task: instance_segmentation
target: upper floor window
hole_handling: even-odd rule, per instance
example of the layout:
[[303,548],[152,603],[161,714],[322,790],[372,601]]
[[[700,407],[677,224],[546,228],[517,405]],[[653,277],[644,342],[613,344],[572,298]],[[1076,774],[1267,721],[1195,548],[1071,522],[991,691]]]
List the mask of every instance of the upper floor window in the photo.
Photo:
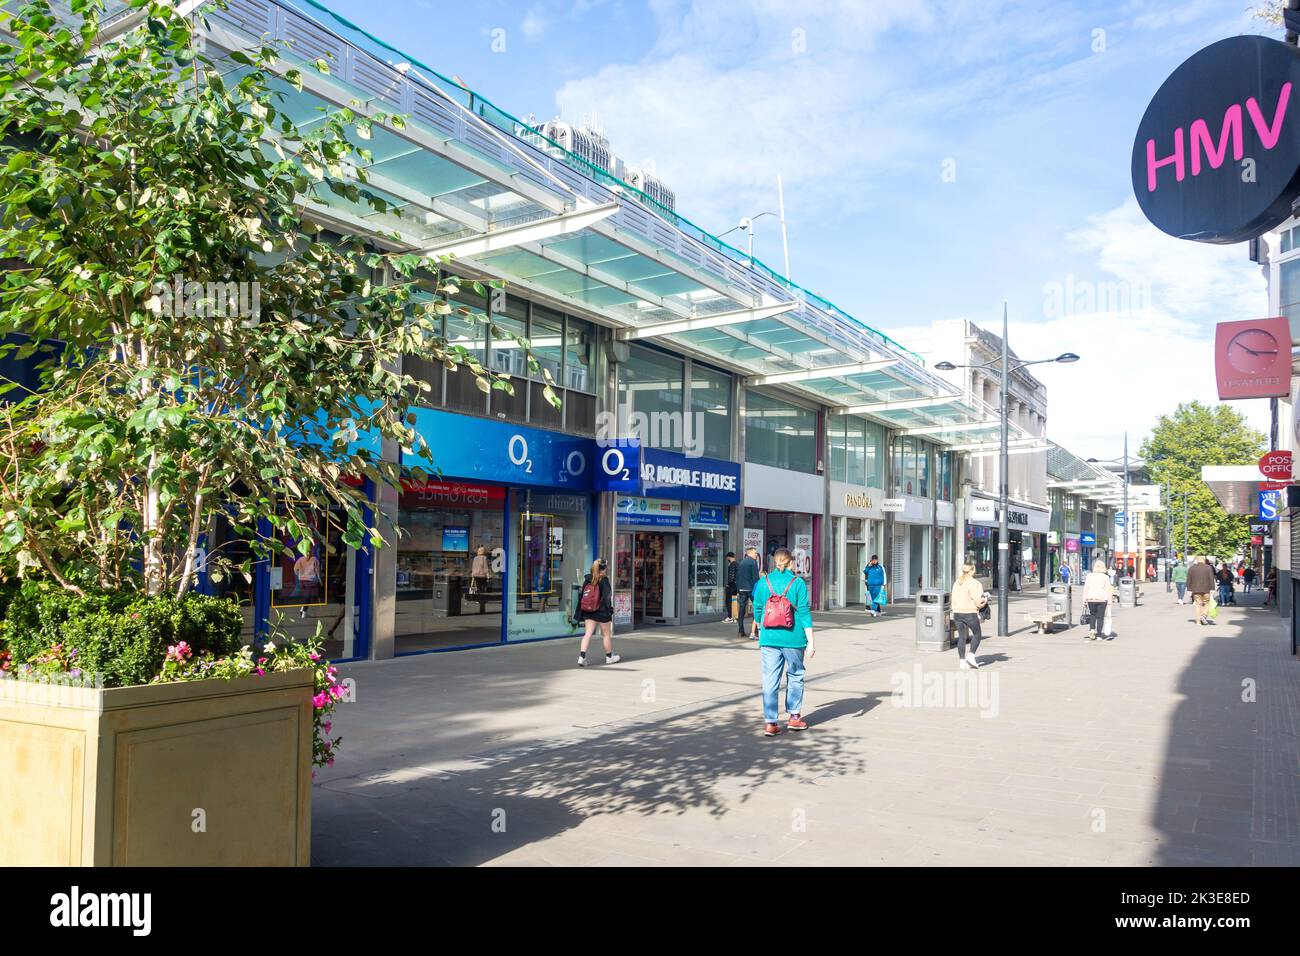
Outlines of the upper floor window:
[[746,392],[745,439],[746,461],[758,464],[815,474],[817,458],[817,412],[753,390]]

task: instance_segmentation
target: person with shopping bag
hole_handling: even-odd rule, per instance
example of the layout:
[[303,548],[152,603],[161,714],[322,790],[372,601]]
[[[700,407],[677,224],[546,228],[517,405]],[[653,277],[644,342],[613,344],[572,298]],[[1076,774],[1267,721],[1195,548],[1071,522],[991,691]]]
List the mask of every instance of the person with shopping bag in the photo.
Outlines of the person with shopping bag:
[[868,601],[868,609],[873,617],[878,617],[888,602],[888,587],[887,574],[877,555],[873,554],[863,572]]
[[1107,618],[1111,608],[1113,589],[1105,562],[1099,559],[1094,564],[1093,571],[1085,578],[1083,600],[1091,628],[1084,638],[1094,641],[1109,634],[1109,630]]

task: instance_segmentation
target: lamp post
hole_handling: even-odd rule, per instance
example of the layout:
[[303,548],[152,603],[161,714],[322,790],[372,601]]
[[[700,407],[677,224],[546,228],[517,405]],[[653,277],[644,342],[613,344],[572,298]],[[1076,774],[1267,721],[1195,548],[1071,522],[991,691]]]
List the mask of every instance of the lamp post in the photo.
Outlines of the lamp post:
[[772,216],[778,218],[781,223],[785,276],[788,280],[790,270],[787,232],[784,214],[784,207],[783,190],[778,176],[778,187],[781,212],[764,211],[753,216],[741,219],[737,226],[722,233],[717,237],[720,239],[739,229],[748,234],[747,257],[751,267],[753,263],[754,221],[765,216]]
[[1009,635],[1009,553],[1010,545],[1008,527],[1009,495],[1008,471],[1009,405],[1009,381],[1011,373],[1035,364],[1056,363],[1066,364],[1078,361],[1079,355],[1067,352],[1050,359],[1019,361],[1013,368],[1009,359],[1007,306],[1004,302],[1000,363],[958,364],[946,361],[935,363],[936,370],[950,371],[960,368],[983,369],[1000,368],[1000,420],[999,515],[998,572],[998,618],[997,635],[1001,637]]

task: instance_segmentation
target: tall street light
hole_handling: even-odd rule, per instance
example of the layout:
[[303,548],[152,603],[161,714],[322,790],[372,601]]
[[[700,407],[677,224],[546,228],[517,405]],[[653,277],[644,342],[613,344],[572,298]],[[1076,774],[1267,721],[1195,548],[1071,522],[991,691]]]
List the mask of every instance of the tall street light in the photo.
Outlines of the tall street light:
[[[1129,498],[1130,476],[1129,467],[1130,461],[1138,462],[1142,459],[1131,459],[1128,452],[1127,431],[1124,435],[1124,454],[1122,459],[1101,460],[1094,458],[1087,459],[1088,463],[1108,465],[1118,465],[1122,463],[1123,469],[1123,552],[1124,557],[1121,561],[1120,572],[1126,570],[1128,565],[1124,563],[1129,557],[1129,533],[1133,518],[1129,512]],[[1117,573],[1117,578],[1124,575]],[[1134,563],[1136,569],[1136,562],[1134,557]]]
[[1074,353],[1063,353],[1055,358],[1020,361],[1013,368],[1009,357],[1007,305],[1004,301],[1004,310],[1000,362],[979,364],[957,364],[945,361],[937,362],[934,368],[944,371],[951,371],[958,368],[985,369],[1000,368],[1000,447],[999,500],[1000,504],[998,558],[998,636],[1009,636],[1009,552],[1010,546],[1008,526],[1009,496],[1008,470],[1009,408],[1009,379],[1011,373],[1035,364],[1058,363],[1066,364],[1078,361],[1080,357]]

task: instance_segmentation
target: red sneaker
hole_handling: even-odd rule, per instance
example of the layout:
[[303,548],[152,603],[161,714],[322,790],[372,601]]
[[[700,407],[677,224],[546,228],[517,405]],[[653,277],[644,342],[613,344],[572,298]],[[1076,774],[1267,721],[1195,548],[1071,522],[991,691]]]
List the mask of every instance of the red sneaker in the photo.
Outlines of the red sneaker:
[[806,722],[798,715],[796,714],[789,717],[787,723],[787,729],[791,731],[800,731],[805,730],[809,727]]
[[776,723],[765,723],[764,734],[765,737],[773,737],[778,735],[781,731],[780,726]]

